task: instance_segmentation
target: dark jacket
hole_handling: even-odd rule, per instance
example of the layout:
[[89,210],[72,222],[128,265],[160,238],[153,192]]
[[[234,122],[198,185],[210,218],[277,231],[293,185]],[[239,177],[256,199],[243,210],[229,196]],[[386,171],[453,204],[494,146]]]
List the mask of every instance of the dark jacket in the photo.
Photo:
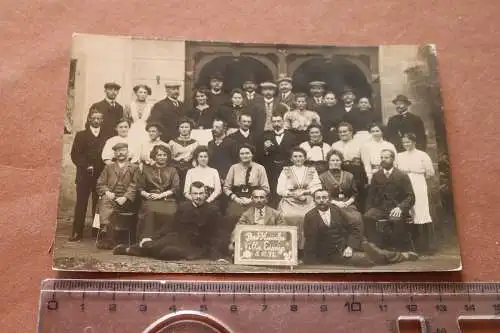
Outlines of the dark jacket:
[[381,169],[374,174],[369,188],[367,200],[367,210],[371,208],[376,208],[387,214],[395,207],[399,207],[406,216],[409,212],[410,208],[415,204],[415,197],[411,182],[407,174],[396,168],[394,168],[388,179],[384,173],[384,169]]
[[305,239],[304,254],[304,262],[308,264],[327,263],[336,257],[342,257],[343,252],[348,245],[353,249],[359,249],[362,239],[362,227],[359,221],[352,219],[348,219],[340,208],[333,206],[330,209],[331,220],[330,221],[330,227],[325,224],[317,208],[315,208],[306,213],[304,220],[304,235]]
[[155,122],[161,124],[164,130],[164,132],[161,138],[164,142],[168,142],[172,139],[178,136],[177,122],[185,116],[184,107],[183,102],[179,101],[177,107],[174,102],[168,98],[166,98],[160,101],[159,101],[153,105],[150,116],[147,122]]
[[[94,184],[104,168],[104,164],[101,158],[102,150],[106,141],[105,135],[101,129],[99,134],[96,138],[92,133],[90,129],[86,129],[82,131],[77,132],[74,139],[71,151],[71,160],[76,166],[76,176],[75,183],[88,182]],[[91,165],[94,169],[92,175],[86,170]]]
[[97,181],[97,193],[102,196],[108,191],[113,192],[118,197],[122,196],[127,198],[129,202],[134,202],[137,194],[137,185],[140,171],[137,165],[127,162],[121,171],[117,162],[115,162],[108,165],[106,165],[103,171],[100,175]]
[[425,151],[427,147],[427,140],[425,128],[424,124],[421,118],[413,113],[408,112],[404,115],[396,115],[391,117],[388,122],[387,127],[387,136],[390,142],[394,144],[398,152],[404,151],[401,141],[402,136],[407,133],[414,133],[416,136],[416,148],[420,150]]
[[[104,100],[92,104],[89,110],[89,114],[91,109],[96,109],[103,113],[103,122],[101,126],[102,131],[105,138],[107,139],[116,135],[116,125],[120,119],[124,116],[124,111],[123,106],[116,102],[113,108],[107,100],[103,99]],[[88,128],[90,124],[86,123],[86,128]],[[89,118],[87,115],[87,119]]]
[[206,109],[202,111],[196,108],[194,108],[187,112],[186,116],[192,120],[195,124],[195,128],[204,129],[210,129],[212,128],[213,120],[214,120],[216,116],[216,112],[214,108],[211,106]]
[[330,144],[339,140],[338,133],[338,124],[343,120],[344,112],[339,104],[332,106],[328,106],[324,104],[318,108],[318,114],[320,118],[321,125],[323,129],[323,137],[324,141]]
[[[265,167],[269,167],[276,161],[280,162],[284,164],[290,162],[290,150],[299,144],[295,135],[289,131],[285,130],[281,143],[279,145],[276,140],[275,131],[265,131],[259,143],[258,148],[259,156],[260,160]],[[271,141],[273,145],[268,148],[265,148],[264,144],[267,140]]]
[[352,125],[354,133],[361,131],[368,131],[368,126],[378,120],[373,110],[367,111],[361,111],[357,106],[353,106],[350,112],[346,112],[345,109],[340,109],[343,114],[343,121],[350,123]]
[[256,148],[257,144],[257,139],[252,130],[250,133],[248,137],[244,137],[241,133],[240,130],[237,131],[229,135],[228,138],[234,141],[238,144],[238,148],[239,147],[245,144],[248,144]]
[[[251,111],[254,115],[253,119],[254,127],[253,127],[256,134],[258,135],[264,132],[267,114],[266,111],[265,99],[263,98],[255,101],[252,105],[253,107]],[[288,107],[286,105],[279,102],[278,98],[275,97],[273,101],[272,110],[272,114],[279,114],[283,116],[288,111]]]
[[230,97],[228,93],[222,92],[220,94],[214,95],[210,90],[207,97],[208,99],[207,103],[216,110],[222,105],[230,103],[231,98]]
[[222,142],[218,145],[215,144],[214,140],[211,140],[208,144],[209,166],[216,169],[219,173],[221,179],[225,179],[226,176],[229,169],[233,164],[237,163],[239,159],[237,143],[231,139],[227,137],[225,137]]

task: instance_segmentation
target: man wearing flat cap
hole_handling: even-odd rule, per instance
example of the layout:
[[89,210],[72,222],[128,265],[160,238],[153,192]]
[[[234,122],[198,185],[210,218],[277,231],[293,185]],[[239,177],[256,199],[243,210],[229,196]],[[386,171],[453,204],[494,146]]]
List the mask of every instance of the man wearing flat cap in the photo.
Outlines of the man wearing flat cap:
[[209,77],[209,87],[210,89],[208,95],[208,103],[213,109],[217,111],[220,106],[226,104],[230,102],[230,96],[222,90],[224,85],[224,79],[221,73],[217,72]]
[[295,96],[292,92],[293,87],[292,78],[284,76],[281,76],[277,81],[279,94],[278,97],[279,102],[288,106],[289,110],[292,110],[296,108],[295,103],[294,105],[295,100]]
[[307,109],[313,111],[318,112],[320,108],[321,104],[322,106],[324,102],[324,97],[325,87],[326,83],[322,81],[312,81],[309,83],[310,89],[310,96],[307,101]]
[[177,131],[177,121],[184,117],[185,115],[183,102],[178,99],[180,94],[180,84],[176,83],[165,83],[166,98],[154,104],[152,108],[148,123],[150,122],[159,123],[163,128],[163,132],[161,138],[164,142],[168,142],[172,139],[176,138],[178,134]]
[[277,86],[276,84],[272,82],[267,81],[260,84],[262,96],[264,98],[254,103],[254,120],[255,124],[254,131],[256,135],[260,135],[265,131],[269,131],[273,129],[272,122],[271,118],[273,114],[281,114],[282,116],[288,111],[288,107],[286,105],[279,102],[278,98],[275,97]]
[[115,212],[131,210],[135,201],[137,189],[137,182],[139,175],[139,167],[135,164],[130,163],[128,159],[128,143],[120,142],[113,146],[114,156],[114,162],[105,166],[97,181],[97,192],[100,198],[99,205],[99,209],[100,225],[104,232],[104,236],[98,240],[97,245],[98,249],[112,249],[115,245],[115,239],[113,231],[112,218]]
[[[119,104],[116,100],[121,86],[114,82],[108,82],[104,84],[105,98],[102,100],[91,105],[87,119],[89,119],[90,114],[90,110],[96,109],[100,111],[103,115],[103,121],[101,126],[102,134],[106,139],[116,135],[116,131],[115,128],[118,121],[123,117],[124,113],[123,106]],[[87,121],[86,128],[89,128],[90,125]]]
[[416,148],[420,150],[425,151],[427,147],[427,142],[426,131],[422,119],[408,110],[409,106],[412,104],[407,96],[400,94],[395,97],[392,102],[396,107],[398,114],[391,117],[388,122],[387,127],[387,132],[389,140],[396,148],[398,152],[404,151],[401,140],[404,135],[408,133],[414,133],[416,136]]

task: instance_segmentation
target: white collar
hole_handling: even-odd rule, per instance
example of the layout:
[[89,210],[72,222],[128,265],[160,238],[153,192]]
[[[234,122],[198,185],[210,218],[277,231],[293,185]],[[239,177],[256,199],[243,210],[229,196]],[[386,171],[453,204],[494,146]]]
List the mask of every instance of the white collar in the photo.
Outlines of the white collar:
[[284,135],[285,131],[283,128],[282,130],[278,132],[274,131],[274,135],[276,136],[280,136]]
[[290,95],[291,91],[287,91],[289,92],[280,93],[283,95],[281,96],[288,97]]
[[264,101],[267,103],[272,103],[274,101],[274,97],[273,97],[269,99],[268,98],[264,98]]
[[113,104],[111,103],[117,104],[116,100],[112,100],[107,97],[105,97],[105,100],[111,105]]
[[211,93],[214,95],[218,95],[222,93],[222,90],[219,90],[218,92],[214,90],[211,90]]
[[97,137],[99,135],[100,131],[101,128],[99,127],[95,128],[91,126],[89,126],[90,129],[93,134],[93,135]]
[[210,107],[208,104],[203,104],[205,105],[197,105],[196,108],[197,109],[201,111],[202,111]]
[[178,100],[168,96],[167,98],[172,101],[176,103],[180,103],[179,102]]
[[241,134],[245,137],[248,137],[250,134],[250,130],[244,131],[244,130],[240,128],[239,130]]
[[255,95],[255,91],[249,92],[250,91],[246,91],[246,94],[251,96]]
[[388,170],[384,169],[382,170],[384,170],[384,174],[389,175],[391,175],[394,169],[394,167],[392,167],[392,168]]

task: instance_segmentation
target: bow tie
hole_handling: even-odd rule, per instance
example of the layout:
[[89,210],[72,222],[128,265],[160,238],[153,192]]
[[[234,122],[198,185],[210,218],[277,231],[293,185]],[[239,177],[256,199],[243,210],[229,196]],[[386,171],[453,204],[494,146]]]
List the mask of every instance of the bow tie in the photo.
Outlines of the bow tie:
[[322,148],[323,146],[323,142],[320,142],[312,143],[311,142],[309,143],[311,147],[312,148],[316,146]]

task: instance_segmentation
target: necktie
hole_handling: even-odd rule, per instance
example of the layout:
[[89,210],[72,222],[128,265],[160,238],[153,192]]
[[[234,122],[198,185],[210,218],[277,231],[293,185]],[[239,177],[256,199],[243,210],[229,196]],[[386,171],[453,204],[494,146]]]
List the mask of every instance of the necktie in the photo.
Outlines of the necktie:
[[317,146],[318,147],[322,148],[323,144],[322,142],[317,142],[315,143],[309,143],[311,147],[312,148]]
[[115,103],[113,100],[111,103],[111,107],[114,108],[115,107]]
[[386,178],[389,178],[390,176],[390,172],[386,170],[387,171],[384,171]]
[[175,107],[179,107],[179,105],[178,101],[173,101],[173,102],[175,106]]
[[263,218],[264,216],[264,210],[263,209],[259,209],[259,218]]
[[286,99],[286,94],[282,94],[282,98],[283,100]]

